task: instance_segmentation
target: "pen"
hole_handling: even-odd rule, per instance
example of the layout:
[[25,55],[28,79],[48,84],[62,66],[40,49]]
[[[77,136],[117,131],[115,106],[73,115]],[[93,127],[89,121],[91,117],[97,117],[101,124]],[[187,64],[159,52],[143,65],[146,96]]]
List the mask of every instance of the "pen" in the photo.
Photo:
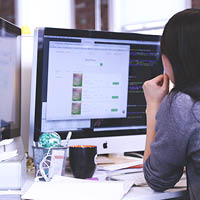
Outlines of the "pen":
[[69,131],[66,139],[66,141],[65,146],[67,147],[71,138],[72,134],[71,130],[70,133]]
[[120,181],[120,179],[118,179],[107,176],[106,179],[108,181]]
[[144,171],[135,171],[133,172],[126,172],[118,174],[115,175],[124,175],[136,173],[140,173]]
[[[106,180],[119,181],[123,180],[121,178],[120,180],[120,176],[131,174],[141,173],[143,171],[136,171],[132,172],[127,172],[115,174],[111,175],[106,177]],[[119,178],[117,178],[115,177],[119,176]]]

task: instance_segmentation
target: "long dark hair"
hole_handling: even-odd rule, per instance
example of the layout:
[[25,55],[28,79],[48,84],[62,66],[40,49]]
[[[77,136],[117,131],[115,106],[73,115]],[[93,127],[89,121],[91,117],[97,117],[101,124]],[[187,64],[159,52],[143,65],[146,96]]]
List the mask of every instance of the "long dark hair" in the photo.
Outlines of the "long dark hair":
[[200,100],[200,9],[187,9],[176,14],[169,20],[165,27],[161,40],[161,53],[166,55],[171,63],[173,69],[175,82],[173,91],[177,92],[181,91],[189,95],[196,100]]

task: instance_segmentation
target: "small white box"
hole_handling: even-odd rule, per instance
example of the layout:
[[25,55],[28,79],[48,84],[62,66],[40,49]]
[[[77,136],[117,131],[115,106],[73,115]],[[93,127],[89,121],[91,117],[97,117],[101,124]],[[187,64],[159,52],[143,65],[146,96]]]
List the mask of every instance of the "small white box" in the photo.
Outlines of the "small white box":
[[26,175],[26,159],[25,155],[19,155],[7,161],[0,162],[0,190],[21,190],[22,187],[25,181]]

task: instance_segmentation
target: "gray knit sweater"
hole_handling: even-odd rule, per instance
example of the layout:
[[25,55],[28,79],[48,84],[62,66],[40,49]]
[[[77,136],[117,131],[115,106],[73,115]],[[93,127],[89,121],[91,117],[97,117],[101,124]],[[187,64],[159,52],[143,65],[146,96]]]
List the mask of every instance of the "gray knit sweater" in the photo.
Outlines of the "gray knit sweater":
[[167,189],[172,188],[179,180],[182,175],[184,166],[186,166],[187,170],[187,176],[190,200],[200,200],[200,102],[195,103],[190,96],[180,92],[175,95],[171,102],[169,96],[166,96],[161,104],[158,112],[156,116],[157,121],[156,128],[156,136],[154,140],[151,145],[151,154],[144,164],[144,172],[145,178],[150,187],[156,191],[163,191]]

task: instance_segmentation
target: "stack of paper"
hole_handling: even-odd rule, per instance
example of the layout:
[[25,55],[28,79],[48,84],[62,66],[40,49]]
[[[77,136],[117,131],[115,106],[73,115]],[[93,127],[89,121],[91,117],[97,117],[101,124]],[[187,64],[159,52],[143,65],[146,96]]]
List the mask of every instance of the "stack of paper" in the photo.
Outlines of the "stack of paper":
[[72,178],[61,176],[54,176],[52,180],[49,182],[34,182],[30,188],[22,197],[22,199],[42,200],[46,199],[51,200],[59,199],[60,200],[72,199],[77,200],[75,199],[88,200],[120,200],[130,189],[133,184],[131,181],[127,182],[121,181],[103,181],[85,180]]

